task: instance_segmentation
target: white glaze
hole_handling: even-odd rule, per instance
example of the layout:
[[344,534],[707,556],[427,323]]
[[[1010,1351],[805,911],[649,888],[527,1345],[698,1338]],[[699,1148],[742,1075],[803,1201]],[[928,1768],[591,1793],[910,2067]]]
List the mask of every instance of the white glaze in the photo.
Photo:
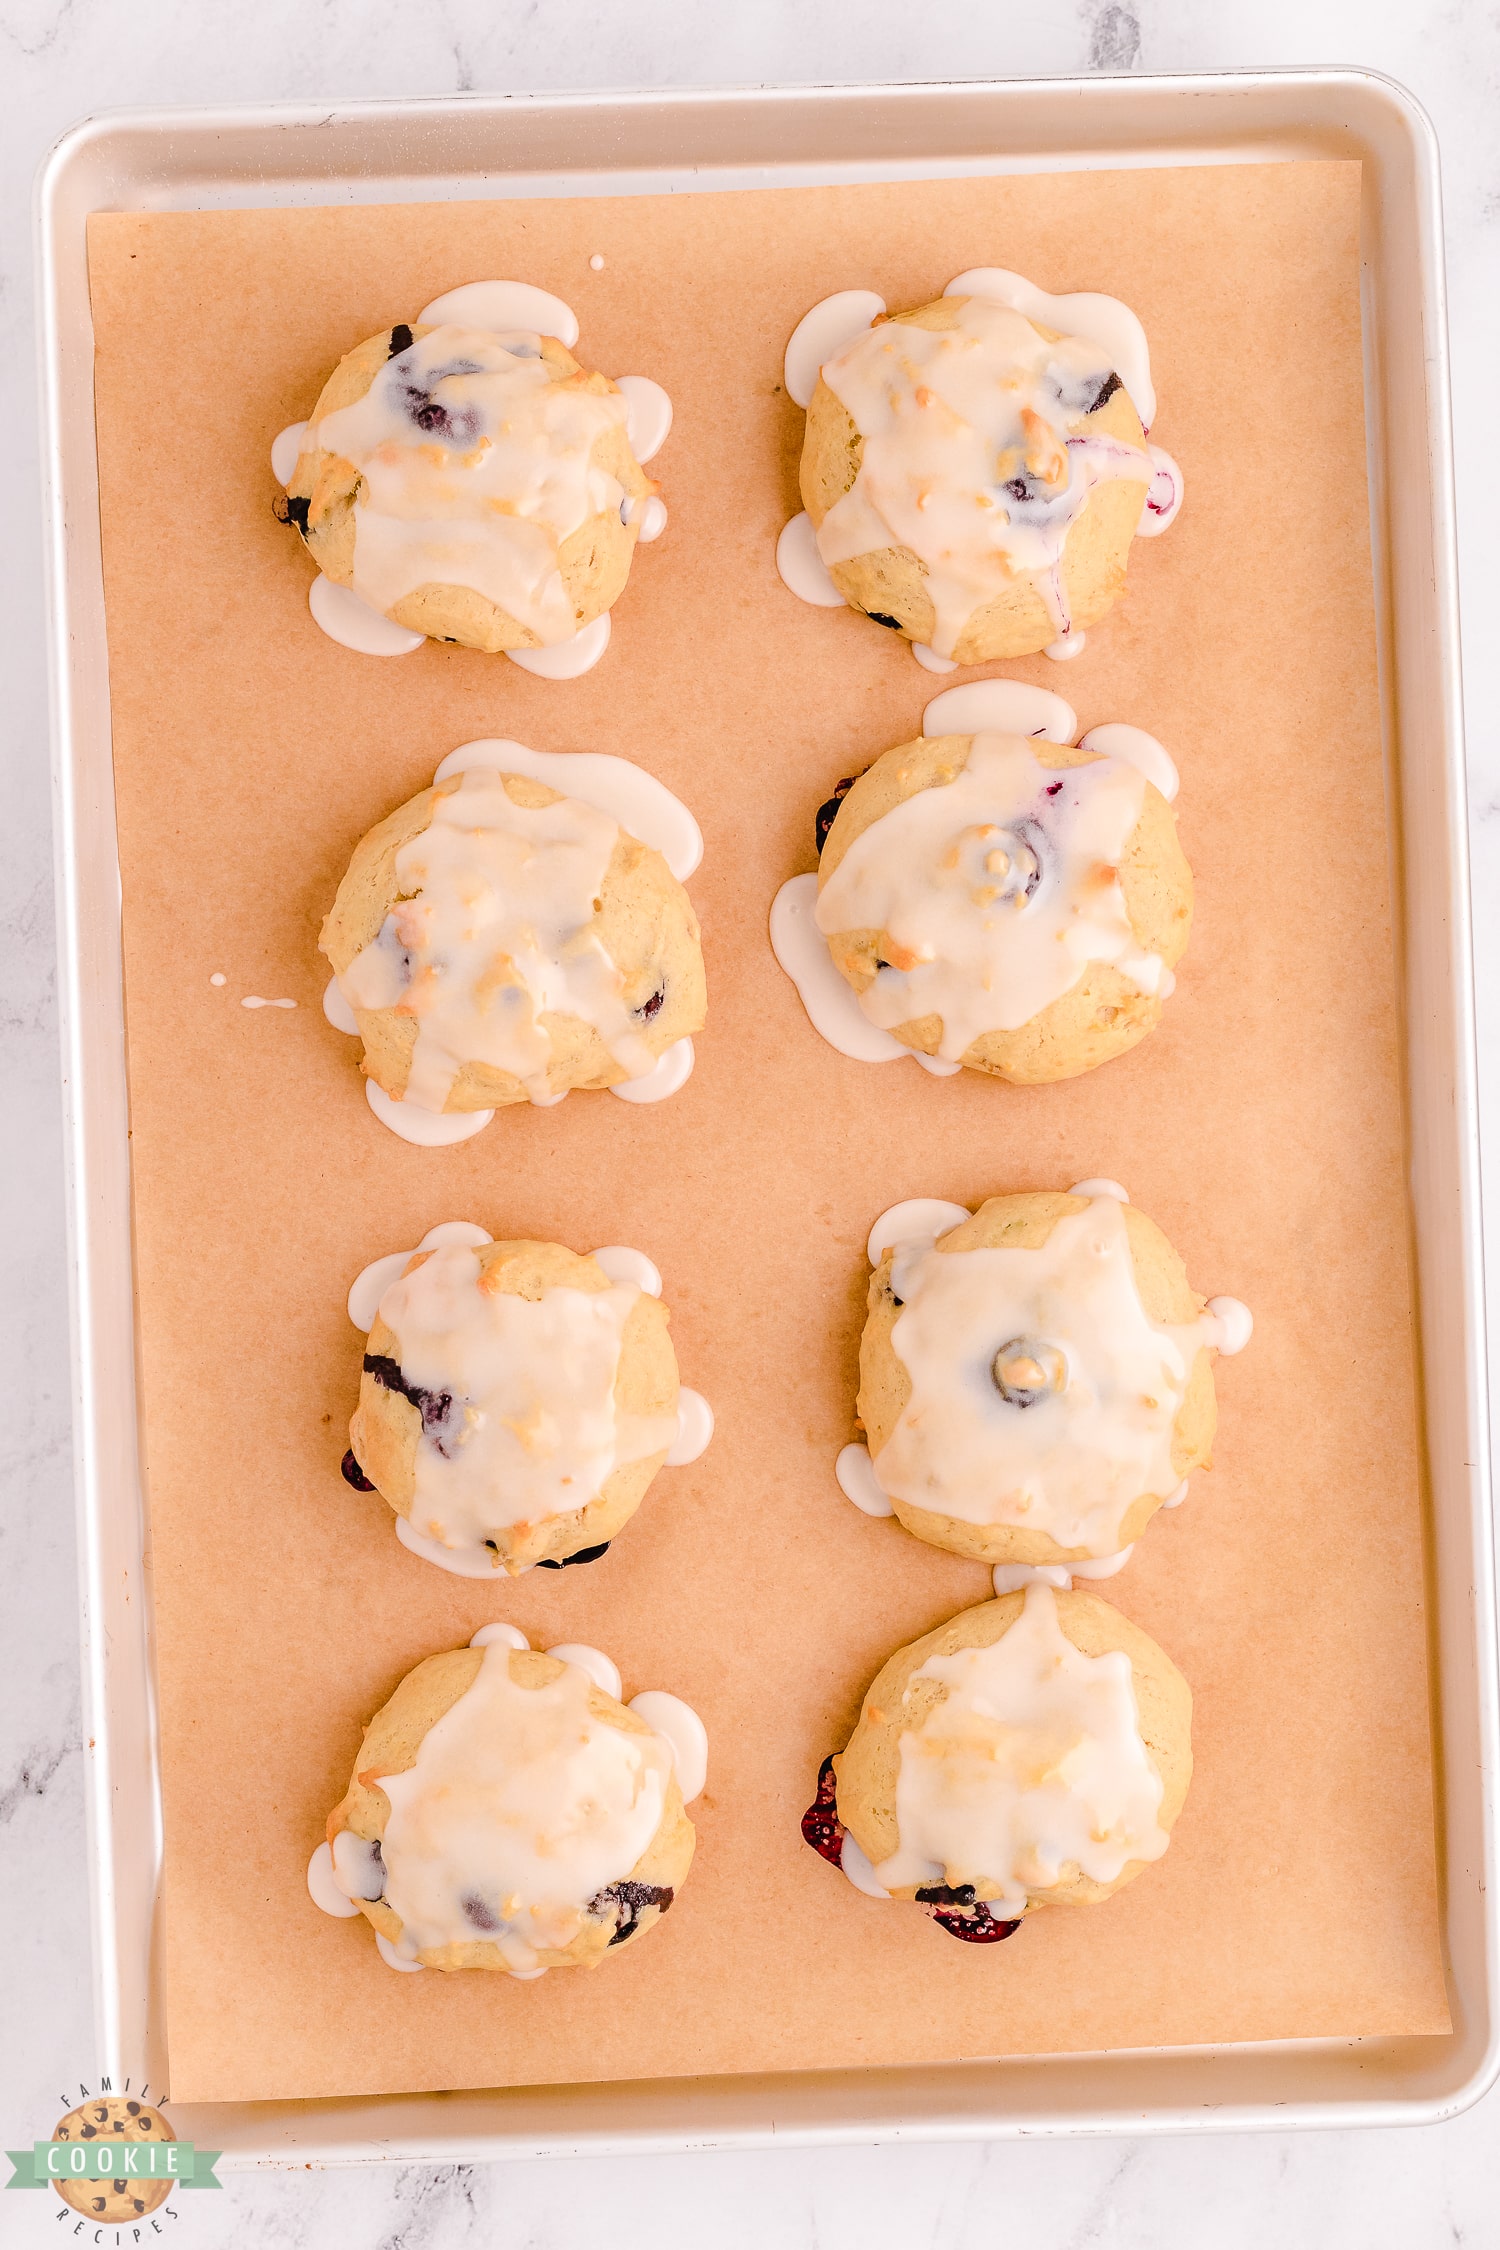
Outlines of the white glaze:
[[952,657],[939,654],[927,644],[911,642],[911,653],[922,668],[935,674],[948,674],[959,668],[956,662]]
[[412,1250],[382,1256],[363,1268],[351,1286],[347,1301],[348,1318],[360,1332],[367,1335],[374,1326],[381,1300],[386,1290],[400,1278],[411,1258],[419,1252],[451,1244],[479,1247],[495,1239],[488,1231],[473,1222],[449,1221],[431,1227]]
[[648,377],[628,374],[615,378],[616,386],[627,402],[627,436],[636,461],[643,467],[652,460],[665,442],[672,426],[673,414],[672,401],[663,387]]
[[508,649],[504,652],[510,661],[538,677],[566,680],[583,676],[597,665],[609,644],[611,633],[610,612],[606,612],[558,643],[541,647]]
[[[394,1519],[397,1540],[418,1558],[452,1575],[468,1578],[481,1578],[493,1581],[505,1574],[499,1556],[483,1546],[469,1547],[449,1546],[416,1530],[406,1516],[397,1515]],[[534,1566],[525,1565],[523,1571],[509,1574],[518,1575]]]
[[383,1896],[384,1880],[378,1844],[357,1837],[350,1829],[340,1831],[332,1840],[331,1855],[333,1878],[339,1889],[353,1902],[373,1901]]
[[814,306],[799,322],[787,344],[784,360],[784,383],[788,397],[805,410],[810,403],[824,363],[866,330],[886,309],[885,300],[869,290],[840,291]]
[[368,1105],[379,1122],[405,1141],[415,1146],[434,1147],[454,1145],[472,1138],[489,1124],[495,1114],[493,1110],[441,1113],[422,1108],[410,1102],[393,1100],[373,1079],[366,1079],[365,1090]]
[[1017,274],[999,268],[977,268],[956,276],[943,291],[945,296],[980,296],[1011,307],[1031,320],[1064,334],[1084,338],[1095,344],[1128,393],[1144,428],[1148,429],[1156,416],[1156,400],[1150,372],[1149,346],[1139,317],[1119,299],[1095,293],[1048,294]]
[[1115,1554],[1078,1561],[1071,1565],[1072,1574],[1076,1579],[1091,1580],[1106,1579],[1118,1574],[1126,1565],[1133,1554],[1136,1542],[1131,1542]]
[[379,613],[347,586],[335,583],[320,573],[312,582],[307,597],[314,621],[329,639],[357,653],[385,657],[408,655],[423,645],[425,636],[411,631]]
[[226,985],[228,980],[225,974],[221,972],[216,972],[211,974],[208,980],[213,987],[220,988]]
[[592,271],[602,271],[605,266],[605,260],[601,253],[595,253],[590,256],[589,264]]
[[594,1674],[573,1661],[543,1686],[522,1687],[511,1677],[512,1650],[491,1644],[470,1687],[424,1735],[410,1770],[380,1778],[391,1808],[382,1843],[388,1901],[404,1926],[398,1952],[408,1959],[429,1948],[482,1937],[496,1946],[510,1969],[535,1969],[539,1949],[566,1946],[586,1924],[588,1902],[634,1867],[660,1823],[673,1752],[656,1734],[626,1733],[589,1709]]
[[1128,1193],[1120,1183],[1106,1178],[1090,1178],[1074,1184],[1067,1192],[1076,1196],[1112,1198],[1122,1204],[1128,1205],[1130,1201]]
[[1157,537],[1174,522],[1182,504],[1185,489],[1182,472],[1175,460],[1162,449],[1154,445],[1147,448],[1153,472],[1136,537]]
[[295,1009],[298,1003],[292,998],[266,998],[256,995],[249,995],[242,998],[240,1005],[247,1010],[257,1010],[267,1008],[286,1010]]
[[1042,653],[1051,660],[1057,662],[1069,661],[1083,652],[1087,639],[1085,631],[1069,627],[1052,642],[1047,644]]
[[376,1947],[380,1957],[388,1967],[403,1973],[421,1973],[424,1967],[420,1961],[403,1957],[383,1932],[375,1931]]
[[1179,1506],[1187,1499],[1189,1491],[1189,1479],[1183,1479],[1163,1500],[1161,1504],[1163,1509],[1174,1509]]
[[471,1638],[470,1647],[481,1647],[499,1644],[515,1649],[526,1649],[530,1647],[529,1638],[518,1628],[507,1621],[496,1621],[481,1627]]
[[[1213,1314],[1180,1325],[1153,1321],[1140,1299],[1121,1202],[1111,1182],[1106,1191],[1057,1221],[1044,1244],[1033,1248],[939,1249],[935,1240],[906,1239],[894,1251],[889,1282],[901,1305],[891,1332],[891,1345],[909,1376],[911,1396],[872,1466],[882,1489],[912,1504],[968,1522],[1044,1532],[1060,1546],[1105,1560],[1120,1555],[1122,1519],[1142,1494],[1170,1494],[1180,1481],[1172,1466],[1173,1426],[1200,1348],[1215,1348],[1220,1325]],[[1012,1403],[991,1372],[1004,1346],[1057,1367],[1049,1382],[1037,1376],[1031,1402]]]
[[498,332],[531,330],[554,338],[571,351],[578,341],[579,325],[576,314],[562,299],[531,284],[507,280],[478,281],[452,289],[432,301],[418,314],[416,326],[454,325]]
[[810,1022],[824,1040],[842,1054],[863,1062],[887,1062],[901,1059],[912,1051],[867,1020],[853,989],[837,970],[815,921],[819,882],[815,873],[792,877],[774,896],[769,919],[770,944],[778,963],[793,983]]
[[1056,1565],[996,1564],[992,1572],[994,1592],[998,1596],[1021,1590],[1033,1583],[1046,1584],[1059,1591],[1067,1590],[1075,1579],[1094,1580],[1112,1577],[1125,1567],[1135,1550],[1133,1542],[1115,1554],[1067,1564]]
[[358,1022],[353,1010],[343,995],[336,977],[331,977],[325,988],[322,1002],[323,1014],[332,1027],[349,1036],[359,1036]]
[[941,1077],[956,1075],[961,1067],[960,1063],[951,1061],[916,1050],[911,1050],[912,1058],[927,1074]]
[[272,444],[270,458],[273,475],[284,488],[292,481],[302,449],[308,425],[304,420],[293,424],[279,432]]
[[880,1881],[868,1857],[852,1835],[846,1830],[841,1843],[840,1856],[841,1869],[856,1889],[869,1896],[888,1900],[891,1894]]
[[[660,537],[668,522],[668,512],[664,503],[659,496],[652,494],[640,505],[637,544],[650,544]],[[633,520],[635,503],[631,503],[631,516],[626,520]]]
[[545,1653],[565,1663],[574,1664],[587,1673],[601,1691],[618,1702],[622,1694],[622,1680],[618,1668],[606,1654],[592,1645],[579,1643],[562,1643],[550,1646]]
[[968,736],[991,733],[1046,739],[1061,746],[1073,744],[1078,723],[1073,708],[1053,692],[1015,680],[998,678],[967,683],[947,690],[930,701],[923,711],[922,730],[923,737]]
[[1091,729],[1081,737],[1078,747],[1131,764],[1136,767],[1169,803],[1175,801],[1180,784],[1177,768],[1162,744],[1145,730],[1122,723],[1108,723]]
[[975,735],[963,766],[943,786],[918,789],[857,835],[818,892],[813,920],[830,942],[845,932],[878,930],[890,960],[856,996],[862,1013],[882,1031],[934,1014],[943,1022],[937,1054],[954,1064],[986,1033],[1020,1028],[1070,990],[1091,963],[1108,963],[1145,995],[1160,992],[1165,963],[1135,938],[1118,872],[1144,800],[1144,781],[1135,769],[1111,758],[1068,768],[1049,768],[1020,737]]
[[339,1886],[334,1875],[331,1847],[325,1840],[313,1853],[307,1867],[307,1887],[314,1904],[324,1913],[336,1918],[352,1918],[358,1916],[360,1908]]
[[695,872],[703,857],[702,829],[684,803],[661,782],[631,761],[606,753],[539,751],[507,738],[483,738],[462,745],[443,758],[434,775],[435,784],[473,769],[524,774],[566,795],[573,796],[608,814],[630,835],[661,853],[675,878],[684,882]]
[[596,1250],[591,1254],[596,1265],[614,1282],[631,1284],[645,1294],[660,1298],[662,1291],[661,1276],[654,1263],[641,1252],[628,1246],[612,1245]]
[[946,1691],[915,1728],[902,1729],[896,1790],[897,1850],[874,1871],[888,1889],[933,1883],[968,1885],[1017,1914],[1031,1895],[1057,1885],[1071,1865],[1093,1881],[1112,1882],[1131,1861],[1154,1862],[1169,1846],[1157,1817],[1165,1789],[1141,1737],[1130,1660],[1121,1650],[1089,1658],[1063,1633],[1052,1588],[1035,1582],[1026,1591],[1021,1614],[997,1642],[929,1656],[907,1685],[935,1679]]
[[916,1198],[901,1202],[882,1213],[873,1226],[867,1241],[867,1256],[872,1268],[878,1265],[885,1251],[907,1242],[931,1243],[973,1216],[971,1208],[940,1199]]
[[1072,432],[1109,371],[1097,345],[1070,334],[1048,341],[1024,314],[992,298],[970,295],[957,305],[954,326],[944,331],[890,321],[858,336],[822,364],[822,381],[843,406],[863,438],[857,475],[816,527],[819,552],[830,568],[896,546],[918,557],[935,617],[929,647],[952,659],[971,618],[1022,579],[1044,600],[1060,637],[1070,632],[1060,567],[1066,540],[1098,484],[1123,479],[1148,488],[1154,472],[1143,447],[1094,432]]
[[715,1426],[715,1418],[710,1404],[700,1392],[681,1386],[678,1398],[678,1424],[676,1436],[666,1453],[666,1465],[670,1467],[686,1466],[700,1457],[711,1441]]
[[875,1476],[868,1449],[863,1443],[851,1443],[841,1449],[835,1460],[836,1479],[845,1497],[865,1514],[877,1518],[889,1517],[895,1513],[889,1495],[884,1492]]
[[708,1734],[699,1715],[681,1699],[666,1691],[646,1690],[634,1697],[628,1707],[646,1722],[667,1743],[671,1751],[680,1793],[685,1806],[690,1804],[701,1794],[707,1778]]
[[692,1073],[695,1060],[694,1042],[689,1036],[675,1042],[664,1051],[651,1069],[638,1078],[619,1081],[607,1089],[619,1099],[638,1104],[650,1104],[669,1098],[684,1086]]
[[1033,1584],[1044,1584],[1058,1591],[1067,1591],[1071,1588],[1073,1572],[1069,1564],[1033,1565],[1013,1563],[1001,1563],[994,1566],[992,1572],[993,1591],[997,1597],[1023,1590]]
[[1206,1311],[1214,1326],[1213,1345],[1221,1356],[1234,1356],[1243,1350],[1251,1339],[1254,1323],[1250,1309],[1239,1300],[1227,1295],[1208,1299]]
[[632,1414],[615,1397],[625,1330],[643,1293],[632,1283],[612,1281],[603,1291],[551,1284],[536,1298],[485,1286],[478,1245],[449,1239],[385,1288],[377,1314],[396,1339],[390,1350],[407,1384],[452,1402],[441,1420],[423,1422],[416,1442],[410,1523],[417,1536],[478,1559],[495,1532],[543,1523],[591,1504],[618,1468],[668,1451],[679,1435],[678,1401],[656,1414]]
[[816,536],[810,517],[804,511],[789,519],[779,536],[775,551],[776,568],[783,582],[794,595],[810,605],[831,608],[847,607],[845,597],[832,578],[818,551]]

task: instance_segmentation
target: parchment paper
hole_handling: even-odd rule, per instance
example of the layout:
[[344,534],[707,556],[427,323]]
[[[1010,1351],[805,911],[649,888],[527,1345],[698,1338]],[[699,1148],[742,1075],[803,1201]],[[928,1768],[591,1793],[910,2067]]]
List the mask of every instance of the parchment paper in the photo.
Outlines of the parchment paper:
[[[125,942],[141,1338],[164,1767],[171,2084],[177,2099],[250,2099],[1446,2029],[1437,1926],[1407,1249],[1362,420],[1355,165],[1312,163],[658,198],[101,217],[90,240]],[[1067,694],[1084,725],[1122,719],[1156,731],[1181,765],[1180,830],[1198,878],[1198,921],[1163,1027],[1136,1053],[1072,1084],[1030,1091],[847,1061],[818,1040],[767,947],[766,910],[782,879],[813,864],[812,813],[838,779],[917,731],[935,682],[895,636],[791,598],[771,558],[794,497],[801,419],[780,392],[782,346],[800,314],[832,289],[871,286],[900,308],[982,263],[1124,297],[1146,321],[1161,399],[1156,436],[1184,465],[1188,500],[1172,533],[1133,552],[1129,596],[1067,668],[1035,658],[1007,669]],[[832,1477],[852,1420],[868,1225],[896,1199],[1058,1186],[1113,1175],[1183,1250],[1195,1286],[1251,1303],[1255,1342],[1220,1370],[1219,1462],[1103,1592],[1163,1642],[1194,1686],[1196,1779],[1167,1859],[1104,1908],[1049,1911],[999,1949],[960,1946],[918,1914],[865,1899],[801,1844],[797,1819],[886,1654],[989,1592],[987,1573],[855,1512]],[[694,807],[708,848],[691,888],[704,924],[711,1015],[687,1089],[657,1108],[584,1094],[433,1152],[403,1146],[368,1113],[353,1045],[324,1023],[316,932],[354,842],[464,741],[487,733],[634,757]],[[440,645],[395,662],[348,654],[312,625],[305,554],[273,517],[268,447],[346,348],[459,282],[524,276],[576,305],[588,362],[664,382],[678,418],[657,463],[671,524],[637,559],[604,662],[571,684]],[[704,1714],[712,1743],[695,1870],[663,1928],[601,1969],[539,1980],[392,1975],[363,1924],[325,1919],[303,1876],[369,1716],[410,1665],[497,1617],[613,1652],[630,1692],[668,1686]],[[715,1404],[716,1440],[693,1468],[666,1472],[602,1564],[491,1586],[440,1574],[399,1547],[386,1506],[339,1480],[361,1349],[343,1300],[358,1268],[453,1216],[578,1247],[630,1241],[660,1263],[683,1375]]]

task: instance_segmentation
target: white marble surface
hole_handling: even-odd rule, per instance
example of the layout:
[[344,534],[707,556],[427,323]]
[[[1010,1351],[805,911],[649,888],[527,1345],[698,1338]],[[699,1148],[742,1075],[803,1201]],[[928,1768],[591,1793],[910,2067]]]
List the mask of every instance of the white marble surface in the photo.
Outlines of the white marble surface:
[[[943,8],[870,0],[398,0],[0,0],[0,399],[14,445],[0,543],[0,619],[9,724],[0,747],[0,1043],[0,1218],[11,1280],[0,1296],[0,1356],[8,1391],[0,1458],[0,1556],[6,1587],[0,1756],[0,1874],[10,2035],[0,2042],[0,2128],[13,2143],[50,2130],[58,2090],[87,2068],[92,2044],[81,1963],[85,1914],[46,741],[35,473],[29,186],[42,151],[76,118],[104,106],[563,87],[825,81],[1347,63],[1386,70],[1415,90],[1435,117],[1444,150],[1459,458],[1482,1046],[1500,1057],[1500,986],[1492,973],[1500,916],[1500,639],[1492,629],[1500,565],[1491,527],[1500,499],[1491,399],[1500,352],[1500,167],[1493,127],[1500,72],[1500,18],[1485,0],[1104,0],[947,0]],[[1174,2250],[1178,2247],[1395,2250],[1500,2244],[1500,2093],[1453,2123],[1416,2132],[792,2151],[502,2166],[230,2177],[225,2195],[191,2199],[181,2237],[204,2250],[230,2243],[396,2250],[505,2241],[550,2250],[686,2243],[956,2250],[1003,2241],[1041,2250]],[[56,2237],[38,2197],[0,2197],[0,2242]],[[1489,1194],[1500,1209],[1500,1137],[1490,1140]]]

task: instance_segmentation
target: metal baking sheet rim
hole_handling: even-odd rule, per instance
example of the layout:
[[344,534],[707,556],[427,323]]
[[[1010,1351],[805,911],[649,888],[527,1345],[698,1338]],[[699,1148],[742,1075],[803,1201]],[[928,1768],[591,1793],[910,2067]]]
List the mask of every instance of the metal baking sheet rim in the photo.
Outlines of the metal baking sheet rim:
[[[37,186],[44,487],[86,1756],[99,2070],[167,2078],[158,1953],[160,1852],[147,1526],[139,1464],[123,1007],[85,237],[91,209],[514,193],[726,188],[824,179],[1351,155],[1365,164],[1365,304],[1372,519],[1401,994],[1426,1487],[1426,1551],[1443,1934],[1454,2029],[1446,2038],[1293,2042],[1015,2059],[935,2066],[305,2102],[173,2106],[178,2131],[223,2148],[230,2165],[465,2159],[821,2142],[1406,2123],[1449,2117],[1476,2100],[1500,2072],[1500,1891],[1496,1879],[1497,1686],[1464,765],[1438,151],[1430,121],[1406,90],[1372,72],[1330,69],[1186,77],[552,95],[103,115],[78,124],[44,162]],[[1390,475],[1422,431],[1428,474]]]

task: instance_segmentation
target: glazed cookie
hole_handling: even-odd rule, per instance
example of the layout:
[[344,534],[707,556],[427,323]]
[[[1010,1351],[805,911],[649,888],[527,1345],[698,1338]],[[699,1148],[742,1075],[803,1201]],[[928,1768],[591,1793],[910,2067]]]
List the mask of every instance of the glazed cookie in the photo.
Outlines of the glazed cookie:
[[375,1929],[383,1957],[395,1968],[486,1969],[529,1978],[549,1968],[593,1965],[653,1927],[670,1908],[693,1859],[695,1832],[683,1806],[702,1789],[707,1739],[695,1714],[675,1698],[655,1691],[623,1705],[618,1671],[600,1651],[569,1645],[548,1654],[531,1650],[515,1628],[491,1625],[470,1646],[429,1657],[408,1674],[368,1726],[345,1797],[327,1819],[327,1839],[309,1870],[309,1888],[328,1912],[361,1911]]
[[[1162,529],[1180,504],[1180,478],[1167,457],[1147,446],[1144,424],[1154,409],[1144,335],[1129,309],[1106,297],[1050,298],[1011,275],[977,272],[957,279],[936,301],[890,316],[865,294],[848,292],[806,317],[787,352],[786,385],[808,408],[799,482],[814,551],[806,560],[850,606],[904,635],[945,667],[1041,652],[1070,654],[1124,592],[1128,551],[1137,533]],[[822,599],[812,583],[801,583],[779,552],[786,581],[809,599]],[[1091,325],[1081,333],[1062,325],[1081,315]],[[812,352],[811,388],[798,366]]]
[[1129,1050],[1157,1025],[1190,931],[1194,890],[1170,804],[1134,763],[1048,740],[984,733],[920,738],[887,751],[844,793],[821,848],[814,922],[867,1021],[913,1052],[1024,1085],[1078,1076]]
[[1169,1658],[1149,1636],[1092,1593],[1036,1585],[964,1612],[891,1657],[871,1684],[849,1745],[820,1774],[819,1800],[803,1821],[806,1838],[865,1891],[921,1903],[950,1934],[983,1943],[1011,1935],[1025,1913],[1040,1906],[1098,1904],[1163,1856],[1191,1782],[1191,1691]]
[[417,1251],[368,1268],[351,1293],[351,1314],[369,1326],[344,1476],[357,1487],[377,1489],[408,1532],[407,1543],[441,1561],[516,1574],[537,1564],[594,1558],[634,1514],[680,1435],[678,1370],[654,1267],[636,1252],[604,1250],[597,1259],[549,1242],[491,1240],[480,1227],[452,1221],[431,1231]]
[[[425,1114],[485,1113],[516,1103],[550,1104],[576,1088],[599,1089],[632,1082],[639,1100],[664,1056],[704,1025],[706,993],[698,924],[688,897],[665,857],[589,796],[566,794],[535,776],[550,758],[504,742],[465,746],[471,761],[460,771],[441,770],[437,782],[380,823],[358,845],[318,941],[364,1045],[364,1070],[392,1106]],[[676,809],[696,837],[696,826],[675,799],[623,760],[582,756],[554,761],[562,779],[571,767],[619,768]]]
[[1045,1567],[1122,1562],[1158,1508],[1178,1504],[1192,1470],[1209,1466],[1216,1421],[1213,1357],[1244,1348],[1251,1315],[1235,1298],[1200,1298],[1170,1242],[1115,1183],[1096,1180],[1067,1193],[1035,1192],[990,1198],[972,1216],[961,1206],[923,1202],[895,1207],[873,1230],[867,1319],[861,1342],[858,1411],[868,1441],[866,1472],[906,1530],[928,1543],[995,1565]]
[[[483,318],[483,285],[428,308],[435,321],[396,325],[361,343],[335,367],[300,435],[300,450],[281,506],[325,578],[409,633],[493,652],[558,648],[609,611],[623,590],[656,491],[631,446],[631,398],[610,379],[581,365],[561,339],[525,324],[491,326]],[[531,303],[555,307],[576,341],[576,324],[557,301],[509,284],[523,317]]]

